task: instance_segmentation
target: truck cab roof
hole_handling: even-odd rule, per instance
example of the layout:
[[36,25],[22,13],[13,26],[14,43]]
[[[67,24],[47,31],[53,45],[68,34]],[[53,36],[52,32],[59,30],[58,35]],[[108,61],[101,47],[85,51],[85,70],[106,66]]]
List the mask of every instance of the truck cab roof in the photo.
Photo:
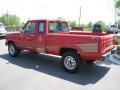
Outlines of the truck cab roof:
[[32,20],[27,20],[30,21],[45,21],[54,22],[58,21],[59,22],[68,22],[62,19],[34,19]]

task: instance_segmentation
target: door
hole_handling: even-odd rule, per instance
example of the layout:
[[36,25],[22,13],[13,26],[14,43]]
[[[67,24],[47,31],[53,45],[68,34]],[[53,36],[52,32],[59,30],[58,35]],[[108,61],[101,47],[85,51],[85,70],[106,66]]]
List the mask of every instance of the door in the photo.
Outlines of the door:
[[36,28],[35,30],[36,25],[35,27],[36,24],[34,23],[36,22],[30,21],[23,27],[23,30],[20,36],[21,38],[19,42],[19,45],[25,49],[26,49],[30,50],[34,48],[34,43],[36,31],[35,32]]
[[38,21],[37,28],[38,26],[38,33],[37,33],[35,41],[36,45],[36,51],[40,53],[45,53],[46,51],[46,41],[45,30],[47,29],[46,26],[46,21],[44,20],[40,20],[42,21]]
[[45,21],[40,21],[32,22],[34,21],[29,21],[23,28],[23,34],[22,32],[21,36],[23,39],[21,43],[22,47],[23,47],[27,50],[33,51],[34,52],[45,53],[46,49],[45,34],[45,29],[46,29],[45,25]]

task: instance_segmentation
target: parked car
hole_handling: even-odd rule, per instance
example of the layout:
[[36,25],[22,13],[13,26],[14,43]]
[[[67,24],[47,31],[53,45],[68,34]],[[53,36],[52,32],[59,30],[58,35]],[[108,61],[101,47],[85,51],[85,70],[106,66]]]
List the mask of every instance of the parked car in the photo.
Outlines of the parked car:
[[91,30],[95,33],[102,33],[102,26],[99,24],[94,24],[93,26],[93,30]]
[[116,25],[110,25],[107,31],[107,33],[113,34],[117,34],[119,31],[118,26]]
[[115,46],[116,41],[115,36],[114,34],[101,33],[87,32],[69,32],[68,25],[66,21],[62,20],[55,20],[42,19],[38,20],[29,20],[23,27],[21,31],[22,32],[18,32],[10,33],[6,34],[6,45],[8,45],[8,49],[9,55],[13,57],[17,57],[21,51],[22,50],[27,50],[31,52],[43,53],[50,54],[58,55],[62,56],[61,60],[61,64],[65,71],[66,70],[68,72],[72,72],[70,73],[76,72],[83,68],[86,64],[91,63],[96,60],[104,60],[114,53],[116,49]]
[[2,24],[4,23],[0,23],[0,39],[5,39],[5,35],[7,31],[6,30],[4,25]]

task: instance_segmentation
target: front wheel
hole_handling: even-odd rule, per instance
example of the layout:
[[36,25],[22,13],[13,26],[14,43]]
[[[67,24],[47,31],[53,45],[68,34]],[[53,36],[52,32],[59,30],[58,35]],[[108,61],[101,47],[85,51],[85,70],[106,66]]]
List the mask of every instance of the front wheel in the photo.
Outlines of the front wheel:
[[21,50],[18,50],[14,44],[15,43],[9,43],[8,46],[9,55],[13,57],[17,57],[19,55],[20,51]]
[[81,60],[79,55],[77,53],[73,52],[69,52],[65,53],[62,57],[61,62],[62,66],[64,69],[66,71],[70,73],[74,73],[79,71],[82,67],[83,65],[82,60]]

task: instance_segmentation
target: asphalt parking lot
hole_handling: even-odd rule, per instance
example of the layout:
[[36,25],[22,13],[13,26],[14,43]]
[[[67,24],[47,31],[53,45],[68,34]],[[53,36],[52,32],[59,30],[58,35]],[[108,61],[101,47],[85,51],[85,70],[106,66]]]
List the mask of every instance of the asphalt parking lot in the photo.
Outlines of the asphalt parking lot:
[[100,62],[96,64],[89,65],[88,68],[86,68],[80,72],[73,74],[68,73],[63,70],[60,65],[60,57],[48,55],[40,54],[42,55],[37,55],[27,52],[22,52],[19,57],[15,58],[10,57],[8,54],[7,48],[4,44],[5,41],[4,40],[0,40],[0,90],[57,90],[55,89],[60,90],[120,90],[120,66],[118,65],[113,64],[112,62],[108,62],[104,63],[105,62]]

